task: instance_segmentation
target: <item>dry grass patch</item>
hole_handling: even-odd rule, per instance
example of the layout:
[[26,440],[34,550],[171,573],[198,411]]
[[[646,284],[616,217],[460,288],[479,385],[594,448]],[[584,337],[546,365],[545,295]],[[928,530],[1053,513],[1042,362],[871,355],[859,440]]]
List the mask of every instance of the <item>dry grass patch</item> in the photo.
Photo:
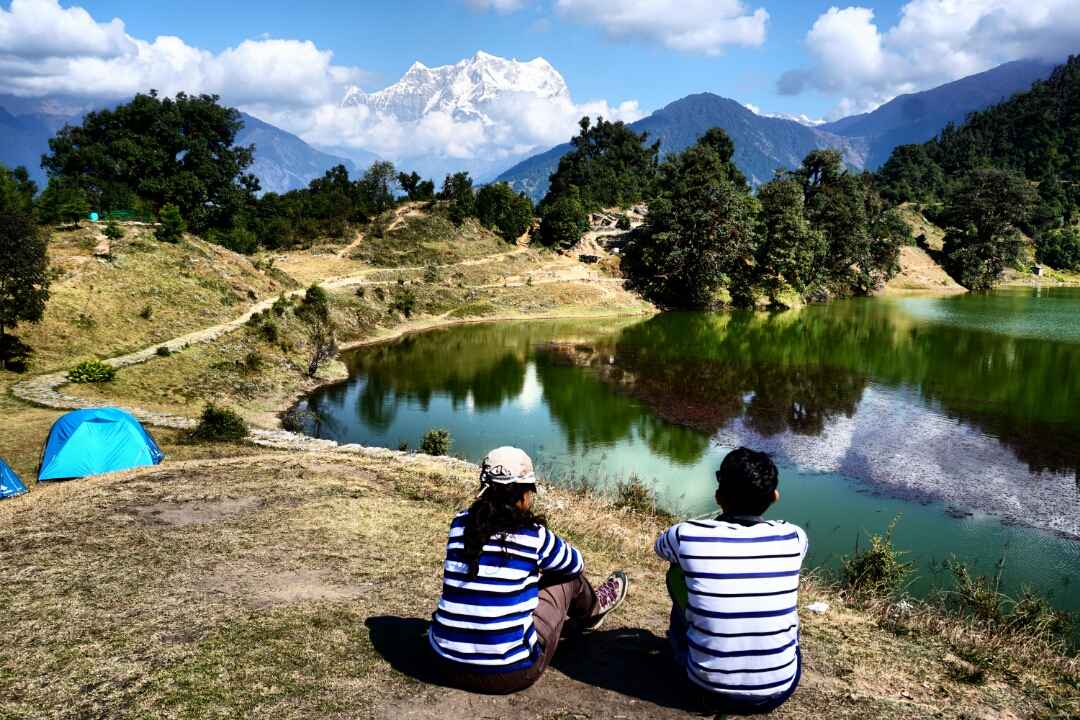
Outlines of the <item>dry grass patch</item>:
[[[593,580],[620,566],[631,573],[631,597],[599,634],[571,642],[542,682],[522,695],[494,698],[474,696],[440,687],[425,658],[423,627],[437,598],[446,529],[454,511],[470,501],[477,485],[474,468],[418,458],[369,459],[339,452],[173,463],[160,468],[56,485],[0,506],[0,548],[9,580],[0,586],[0,600],[16,633],[0,649],[0,715],[7,717],[210,717],[511,718],[608,716],[613,706],[626,718],[695,718],[686,708],[662,638],[668,609],[662,571],[649,546],[667,521],[645,513],[617,509],[610,499],[553,488],[540,498],[554,528],[582,547]],[[834,604],[827,615],[803,614],[804,679],[800,690],[775,718],[1069,717],[1073,706],[1044,659],[1020,678],[991,668],[983,685],[956,680],[946,661],[946,642],[916,631],[899,632],[810,578],[803,587],[804,602],[822,599]]]
[[125,239],[114,243],[111,261],[92,256],[98,229],[89,227],[77,231],[54,234],[49,247],[51,269],[55,276],[45,317],[40,323],[20,326],[16,334],[35,351],[31,359],[32,372],[67,368],[80,359],[108,357],[139,349],[235,317],[256,300],[295,285],[285,274],[257,270],[249,259],[212,244],[189,237],[175,245],[155,241],[147,228],[127,227]]

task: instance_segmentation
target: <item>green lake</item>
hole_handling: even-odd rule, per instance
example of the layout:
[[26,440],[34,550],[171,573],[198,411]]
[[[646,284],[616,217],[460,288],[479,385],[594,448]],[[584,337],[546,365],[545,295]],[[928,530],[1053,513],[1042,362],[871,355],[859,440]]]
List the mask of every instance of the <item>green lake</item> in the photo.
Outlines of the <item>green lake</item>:
[[1034,584],[1062,607],[1080,610],[1080,593],[1070,582],[1080,574],[1080,289],[1026,289],[940,298],[921,296],[851,300],[781,313],[673,313],[642,319],[500,323],[460,326],[418,334],[346,354],[350,380],[320,390],[302,403],[320,419],[308,432],[344,443],[415,448],[426,429],[445,426],[454,438],[453,454],[477,461],[492,447],[511,443],[530,452],[549,481],[611,486],[634,475],[654,488],[661,506],[686,517],[712,511],[713,472],[726,452],[739,444],[770,452],[781,467],[781,501],[769,514],[799,523],[810,533],[810,565],[830,566],[900,515],[894,539],[918,565],[917,593],[946,580],[943,562],[955,556],[987,574],[1003,556],[1007,591]]

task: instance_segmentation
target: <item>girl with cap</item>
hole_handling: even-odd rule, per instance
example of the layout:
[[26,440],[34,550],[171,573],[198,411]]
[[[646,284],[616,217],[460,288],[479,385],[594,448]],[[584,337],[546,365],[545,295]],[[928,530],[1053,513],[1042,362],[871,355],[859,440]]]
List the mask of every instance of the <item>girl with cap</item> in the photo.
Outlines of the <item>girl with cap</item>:
[[459,513],[451,523],[444,570],[443,590],[428,636],[450,682],[470,691],[501,694],[526,689],[541,676],[554,654],[567,618],[579,629],[594,630],[625,598],[629,584],[624,573],[618,571],[594,590],[583,574],[583,561],[578,550],[546,528],[544,518],[531,512],[538,486],[530,457],[519,448],[503,447],[490,452],[481,465],[481,491],[469,509]]

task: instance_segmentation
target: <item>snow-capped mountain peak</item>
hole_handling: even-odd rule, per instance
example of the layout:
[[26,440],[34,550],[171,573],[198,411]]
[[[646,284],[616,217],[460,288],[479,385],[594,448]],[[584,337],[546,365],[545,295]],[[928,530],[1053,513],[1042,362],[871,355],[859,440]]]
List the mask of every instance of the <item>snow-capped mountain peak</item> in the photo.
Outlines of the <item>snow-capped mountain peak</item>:
[[429,68],[419,61],[415,62],[397,83],[374,93],[365,93],[356,87],[349,88],[342,101],[342,107],[363,106],[375,112],[387,114],[401,121],[415,121],[432,112],[445,112],[458,119],[478,119],[486,123],[490,120],[485,111],[491,104],[508,94],[523,93],[546,99],[571,99],[564,79],[547,61],[539,57],[526,62],[498,57],[479,50],[475,55],[453,64]]

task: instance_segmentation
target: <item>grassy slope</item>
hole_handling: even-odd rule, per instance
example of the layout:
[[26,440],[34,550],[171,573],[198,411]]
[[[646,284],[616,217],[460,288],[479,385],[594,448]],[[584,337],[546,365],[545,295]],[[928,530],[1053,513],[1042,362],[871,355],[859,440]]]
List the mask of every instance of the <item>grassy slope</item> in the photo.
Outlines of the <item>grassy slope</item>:
[[[195,462],[52,486],[0,506],[0,539],[7,577],[0,594],[12,634],[0,648],[0,715],[7,717],[179,717],[538,718],[601,717],[652,718],[693,718],[672,672],[663,637],[667,608],[660,564],[648,550],[663,521],[618,509],[597,498],[552,489],[542,500],[555,528],[584,548],[590,576],[597,580],[616,567],[626,567],[632,579],[630,600],[594,637],[571,644],[539,685],[520,696],[481,699],[439,686],[426,667],[423,625],[437,598],[445,529],[454,509],[469,501],[475,486],[474,471],[425,460],[367,459],[340,452]],[[1074,663],[1005,648],[983,657],[974,675],[956,654],[970,655],[966,632],[929,633],[918,617],[887,623],[845,604],[835,592],[809,579],[803,587],[802,603],[823,599],[834,606],[825,616],[804,612],[805,681],[791,702],[774,715],[780,718],[925,718],[1071,717],[1080,711]]]
[[[659,521],[618,511],[598,500],[554,490],[544,499],[558,526],[586,549],[594,578],[619,564],[629,566],[634,579],[633,600],[586,649],[586,662],[567,662],[521,699],[479,699],[418,681],[419,630],[435,599],[446,523],[452,509],[467,501],[475,480],[443,465],[410,464],[342,455],[267,454],[247,446],[190,445],[175,432],[154,430],[171,461],[150,471],[35,488],[30,495],[0,504],[0,557],[6,572],[0,602],[17,632],[0,644],[0,717],[528,717],[609,716],[612,706],[628,717],[686,717],[663,657],[666,608],[659,567],[647,550]],[[831,590],[810,583],[803,600],[828,599],[835,608],[823,617],[804,613],[807,674],[802,690],[777,717],[1055,717],[1078,713],[1076,665],[1055,656],[1009,658],[953,624],[928,634],[932,620],[879,621],[878,615],[846,606]],[[25,336],[40,350],[33,371],[68,366],[92,347],[101,356],[129,350],[238,315],[249,300],[237,277],[261,295],[276,294],[284,277],[259,271],[244,259],[196,241],[177,247],[120,248],[110,267],[88,258],[89,238],[65,237],[53,245],[53,257],[68,275],[56,290],[46,321]],[[333,310],[347,340],[371,338],[464,317],[578,314],[645,308],[613,284],[558,282],[577,273],[580,265],[531,251],[442,269],[433,281],[420,271],[371,273],[369,280],[386,283],[380,300],[374,287],[333,292]],[[133,401],[194,414],[208,396],[234,402],[258,421],[305,384],[295,366],[305,358],[301,347],[287,351],[244,329],[218,341],[121,371],[113,385],[78,390],[103,400]],[[25,475],[31,474],[42,439],[58,413],[18,404],[6,391],[17,376],[0,374],[0,412],[5,417],[0,450]],[[309,252],[284,255],[278,267],[303,267],[303,280],[365,271],[356,260]],[[408,321],[387,307],[400,275],[418,296],[419,315]],[[153,315],[169,332],[133,320],[155,286],[167,288]],[[303,327],[289,315],[279,321],[284,339],[304,343]],[[70,324],[67,315],[87,306],[96,313],[92,329]],[[236,364],[256,350],[267,364],[260,372],[244,371]],[[956,655],[978,658],[983,677],[973,682]],[[459,249],[439,259],[478,258]],[[438,243],[412,254],[447,249]]]

